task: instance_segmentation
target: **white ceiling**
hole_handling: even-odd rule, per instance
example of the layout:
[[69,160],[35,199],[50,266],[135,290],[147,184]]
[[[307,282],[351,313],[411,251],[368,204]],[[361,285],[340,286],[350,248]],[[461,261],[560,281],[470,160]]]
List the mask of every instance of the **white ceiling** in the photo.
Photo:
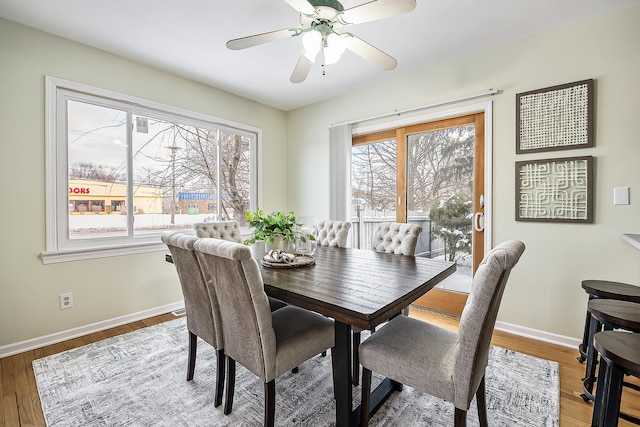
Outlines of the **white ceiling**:
[[[640,4],[637,0],[419,0],[416,9],[408,14],[349,27],[349,31],[397,59],[398,67],[391,71],[382,71],[348,50],[337,64],[328,66],[324,77],[316,63],[305,81],[297,84],[290,83],[289,78],[300,54],[301,42],[299,37],[287,39],[238,51],[231,51],[225,47],[226,40],[296,26],[300,16],[283,0],[0,0],[0,17],[17,22],[165,70],[286,111],[327,99],[346,91],[433,65],[450,59],[504,44],[569,23],[582,20],[618,9]],[[364,0],[341,0],[346,9],[368,2]]]

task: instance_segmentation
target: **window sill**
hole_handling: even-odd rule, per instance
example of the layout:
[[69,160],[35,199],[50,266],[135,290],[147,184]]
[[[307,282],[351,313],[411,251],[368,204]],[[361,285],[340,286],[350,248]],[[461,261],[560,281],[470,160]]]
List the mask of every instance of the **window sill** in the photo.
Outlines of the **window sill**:
[[[43,264],[50,264],[111,257],[120,256],[132,255],[152,252],[167,251],[167,247],[164,243],[160,241],[160,234],[156,239],[126,244],[88,248],[82,248],[66,249],[50,251],[42,251],[41,256]],[[241,235],[242,241],[249,238],[252,234],[252,230],[247,228],[241,228]],[[185,234],[195,235],[193,230],[183,230]]]
[[166,251],[168,247],[162,242],[146,242],[119,246],[87,248],[69,250],[45,251],[41,253],[41,257],[43,264],[50,264],[76,261],[109,257],[131,255],[151,252]]

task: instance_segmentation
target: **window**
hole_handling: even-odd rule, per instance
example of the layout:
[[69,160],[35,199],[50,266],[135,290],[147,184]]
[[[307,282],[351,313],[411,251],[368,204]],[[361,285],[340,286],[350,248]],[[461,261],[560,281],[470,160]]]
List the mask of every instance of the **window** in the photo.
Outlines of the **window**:
[[223,121],[213,117],[48,77],[47,86],[47,246],[42,255],[43,262],[48,263],[158,250],[163,247],[158,235],[169,230],[192,231],[192,224],[216,218],[221,220],[236,219],[244,226],[244,211],[255,209],[257,192],[256,165],[259,129]]

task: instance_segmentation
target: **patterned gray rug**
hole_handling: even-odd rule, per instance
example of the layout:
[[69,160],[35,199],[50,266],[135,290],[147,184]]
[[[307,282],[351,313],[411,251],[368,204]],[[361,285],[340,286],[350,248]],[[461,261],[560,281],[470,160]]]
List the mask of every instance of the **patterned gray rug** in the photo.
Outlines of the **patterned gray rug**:
[[[215,371],[215,353],[204,341],[199,343],[195,377],[192,382],[186,382],[187,335],[184,317],[175,320],[33,361],[36,380],[44,414],[48,426],[172,426],[258,426],[262,424],[263,410],[263,385],[257,378],[238,364],[233,413],[225,417],[221,407],[215,408],[213,402]],[[492,346],[486,377],[488,415],[490,426],[559,426],[559,368],[557,363]],[[276,380],[276,426],[334,426],[335,407],[332,397],[331,367],[330,358],[317,356],[301,366],[298,374],[287,373]],[[370,426],[452,426],[454,406],[405,386],[402,392],[393,395],[370,422]],[[478,426],[476,406],[474,401],[469,413],[469,426]],[[360,390],[354,387],[354,401],[359,404]]]

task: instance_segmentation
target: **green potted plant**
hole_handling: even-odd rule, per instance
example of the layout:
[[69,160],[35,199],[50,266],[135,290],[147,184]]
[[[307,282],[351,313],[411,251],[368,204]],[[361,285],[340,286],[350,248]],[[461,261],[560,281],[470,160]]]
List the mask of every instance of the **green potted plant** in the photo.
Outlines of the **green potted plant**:
[[254,229],[251,237],[243,242],[246,244],[252,244],[258,241],[262,241],[276,249],[286,250],[289,242],[294,243],[295,239],[296,217],[293,212],[286,213],[277,211],[267,214],[258,206],[255,212],[245,211],[245,215],[249,226]]

